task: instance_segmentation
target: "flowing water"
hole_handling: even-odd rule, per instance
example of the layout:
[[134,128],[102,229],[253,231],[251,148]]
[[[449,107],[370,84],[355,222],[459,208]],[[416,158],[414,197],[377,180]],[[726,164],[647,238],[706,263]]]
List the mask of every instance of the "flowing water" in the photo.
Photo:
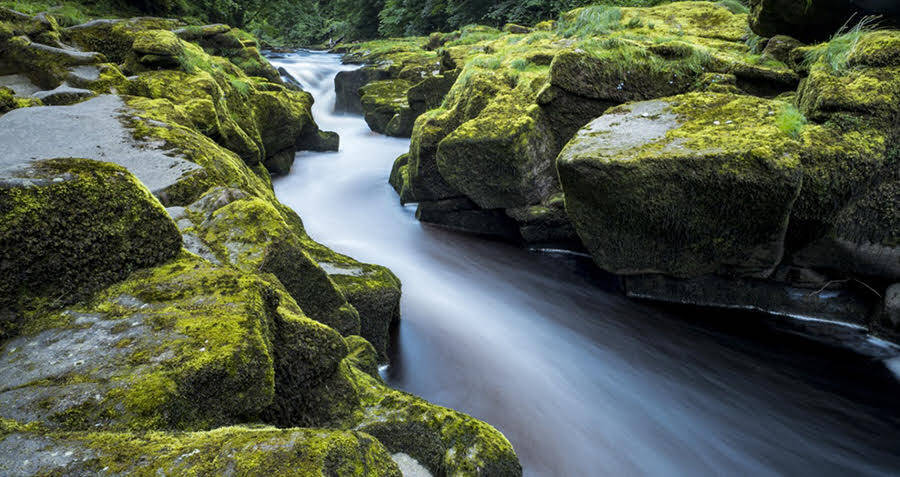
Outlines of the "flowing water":
[[385,379],[393,386],[483,419],[501,430],[514,444],[527,476],[664,475],[898,475],[900,469],[900,389],[880,363],[790,337],[773,334],[761,319],[736,313],[667,308],[628,300],[615,291],[615,280],[596,271],[585,258],[536,252],[422,225],[414,219],[414,206],[402,207],[387,181],[393,160],[408,149],[409,141],[372,134],[360,116],[333,115],[335,73],[355,66],[341,65],[337,55],[303,52],[273,58],[273,63],[290,71],[316,99],[314,114],[321,128],[340,132],[342,149],[336,153],[299,153],[290,175],[274,181],[278,199],[299,212],[311,237],[357,259],[389,266],[403,281],[402,319]]

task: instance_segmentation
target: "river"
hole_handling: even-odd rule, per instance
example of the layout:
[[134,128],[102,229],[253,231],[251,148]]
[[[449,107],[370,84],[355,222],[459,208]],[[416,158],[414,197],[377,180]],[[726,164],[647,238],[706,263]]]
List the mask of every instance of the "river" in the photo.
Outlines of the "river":
[[341,150],[336,153],[299,153],[290,175],[274,181],[277,197],[300,214],[311,237],[359,260],[390,266],[403,282],[402,317],[385,377],[390,385],[488,421],[511,440],[528,476],[675,475],[897,475],[900,471],[900,387],[881,363],[791,336],[773,333],[761,317],[734,312],[665,307],[628,300],[617,292],[614,279],[595,270],[585,257],[539,252],[422,225],[414,217],[414,206],[402,206],[387,180],[394,158],[408,150],[409,141],[372,133],[360,116],[333,114],[335,73],[356,66],[341,64],[338,56],[314,51],[272,57],[273,64],[286,68],[315,96],[314,115],[321,128],[341,134]]

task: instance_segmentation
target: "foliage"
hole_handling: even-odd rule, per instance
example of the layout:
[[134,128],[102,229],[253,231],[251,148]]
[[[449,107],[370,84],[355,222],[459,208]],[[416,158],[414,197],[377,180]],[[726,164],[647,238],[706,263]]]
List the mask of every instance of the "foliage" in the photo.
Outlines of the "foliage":
[[594,5],[582,9],[576,12],[573,19],[565,16],[560,20],[558,26],[559,32],[562,36],[583,38],[588,37],[604,35],[621,28],[620,22],[622,18],[622,12],[619,8],[600,5]]
[[806,56],[805,61],[808,67],[822,60],[833,73],[842,73],[847,69],[849,57],[863,35],[876,29],[878,17],[874,16],[866,16],[853,26],[844,25],[828,42],[817,46],[809,51]]

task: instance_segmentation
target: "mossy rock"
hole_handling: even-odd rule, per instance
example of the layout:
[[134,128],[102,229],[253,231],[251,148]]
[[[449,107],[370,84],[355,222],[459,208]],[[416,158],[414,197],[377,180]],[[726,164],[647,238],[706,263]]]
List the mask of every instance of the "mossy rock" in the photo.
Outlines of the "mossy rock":
[[400,477],[401,473],[388,451],[375,439],[361,432],[315,429],[283,429],[232,426],[209,431],[188,433],[154,432],[137,434],[105,432],[45,433],[15,430],[0,437],[0,473],[26,476],[49,475],[80,475],[104,473],[145,476],[162,475],[269,475],[306,477],[329,475],[349,475],[371,477]]
[[440,142],[436,156],[437,165],[442,177],[452,186],[474,201],[480,207],[486,209],[507,208],[536,203],[556,185],[553,161],[556,151],[556,140],[537,107],[526,110],[513,106],[516,102],[499,96],[477,117],[462,124]]
[[409,154],[403,154],[395,160],[390,176],[389,182],[399,196],[402,205],[415,201],[410,185],[408,160]]
[[386,68],[364,67],[359,69],[350,71],[342,71],[337,74],[334,81],[336,94],[335,107],[335,112],[363,113],[363,107],[361,103],[360,88],[371,82],[385,80],[389,78],[390,74]]
[[836,70],[826,55],[817,55],[816,49],[808,53],[806,57],[819,56],[818,60],[810,67],[809,76],[803,81],[798,92],[798,104],[808,118],[818,121],[825,121],[834,113],[842,112],[877,121],[884,127],[897,128],[900,115],[900,62],[896,56],[900,51],[900,31],[887,31],[864,34],[848,54],[846,67]]
[[373,131],[383,133],[393,132],[397,135],[403,135],[404,132],[411,133],[412,123],[416,117],[410,117],[402,124],[396,124],[393,128],[389,128],[390,123],[395,117],[410,109],[406,94],[412,85],[406,80],[396,79],[372,82],[360,88],[361,102],[367,124]]
[[132,46],[133,51],[140,56],[147,55],[153,55],[165,57],[176,57],[183,54],[184,48],[181,40],[175,34],[170,31],[164,30],[146,30],[137,32],[134,36],[134,40]]
[[792,212],[789,240],[793,247],[802,246],[832,228],[842,210],[876,185],[890,177],[897,168],[897,158],[891,156],[892,139],[885,131],[870,126],[851,116],[835,115],[832,120],[822,125],[808,123],[798,136],[802,144],[801,161],[804,174],[803,187]]
[[218,267],[185,252],[180,258],[165,265],[135,273],[125,281],[107,289],[86,304],[44,316],[23,329],[23,335],[4,344],[2,371],[18,374],[5,377],[0,400],[4,401],[3,417],[71,430],[102,429],[203,429],[262,417],[280,425],[321,425],[346,416],[357,402],[355,392],[345,396],[336,393],[324,404],[318,396],[324,383],[346,382],[336,368],[348,350],[337,332],[306,317],[276,280]]
[[614,108],[581,130],[560,154],[557,163],[569,217],[598,266],[618,274],[660,273],[684,278],[717,273],[767,277],[782,258],[789,216],[801,186],[800,143],[776,126],[776,112],[785,106],[781,102],[739,95],[696,93],[653,101],[634,103]]
[[279,152],[290,149],[295,150],[300,139],[309,127],[318,131],[311,114],[312,97],[308,93],[285,90],[279,91],[257,91],[252,94],[249,99],[266,156],[270,157]]
[[346,360],[360,393],[363,408],[346,423],[353,428],[374,436],[392,453],[400,452],[409,455],[435,475],[479,476],[486,475],[502,477],[522,475],[522,468],[510,443],[501,433],[489,425],[459,412],[429,403],[413,395],[387,388],[376,375],[371,374],[375,354],[374,349],[363,340],[348,340],[351,350]]
[[691,70],[684,60],[676,59],[671,61],[669,66],[661,67],[664,60],[654,54],[636,54],[634,45],[623,45],[618,47],[593,53],[574,50],[561,53],[555,57],[551,66],[550,75],[551,84],[582,97],[618,103],[663,97],[688,91],[699,76],[700,70]]
[[181,238],[171,220],[159,203],[142,184],[124,168],[112,164],[82,159],[52,159],[32,163],[17,169],[8,169],[0,182],[0,224],[0,242],[3,250],[0,271],[0,307],[15,315],[35,306],[49,306],[70,303],[141,268],[151,266],[174,257],[181,247]]
[[95,52],[84,52],[61,48],[38,43],[25,36],[16,36],[5,41],[2,46],[3,58],[0,62],[0,75],[22,73],[26,75],[36,84],[47,89],[51,89],[60,85],[66,77],[69,67],[102,63],[107,60],[103,55]]
[[248,197],[244,193],[216,187],[187,208],[194,215],[196,225],[183,231],[197,235],[214,252],[220,262],[248,272],[259,271],[273,273],[283,284],[299,305],[306,315],[331,327],[345,335],[359,334],[360,328],[359,315],[347,302],[345,297],[329,278],[327,273],[314,261],[304,249],[300,240],[284,220],[278,210],[267,201],[258,198]]
[[893,166],[893,173],[888,172],[880,184],[870,187],[837,213],[832,226],[819,238],[793,254],[792,261],[797,264],[840,272],[848,275],[870,277],[883,280],[900,280],[900,178],[897,173],[898,168],[896,162]]
[[409,168],[410,184],[414,195],[418,200],[429,201],[458,197],[463,195],[447,182],[439,172],[436,155],[440,142],[467,119],[476,118],[481,112],[502,89],[503,85],[492,72],[475,70],[460,76],[449,92],[442,108],[429,111],[418,118],[414,124],[409,155]]
[[400,308],[401,286],[400,280],[388,269],[380,266],[365,264],[355,267],[320,260],[319,265],[328,272],[329,276],[338,287],[351,305],[358,311],[360,319],[360,335],[370,342],[378,352],[379,362],[388,362],[387,352],[390,345],[390,329],[400,321]]
[[627,27],[633,21],[639,21],[638,29],[652,28],[656,33],[679,36],[686,35],[700,38],[738,42],[743,41],[746,35],[747,19],[746,14],[734,14],[726,7],[718,3],[699,1],[668,2],[649,8],[622,8],[622,16],[620,23]]

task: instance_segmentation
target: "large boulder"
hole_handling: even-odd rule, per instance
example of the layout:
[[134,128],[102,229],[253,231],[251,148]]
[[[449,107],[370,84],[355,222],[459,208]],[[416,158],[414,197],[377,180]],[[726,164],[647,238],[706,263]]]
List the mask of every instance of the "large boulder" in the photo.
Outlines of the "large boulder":
[[68,158],[6,164],[0,173],[0,272],[0,337],[10,334],[18,327],[26,311],[60,303],[70,303],[125,277],[134,270],[154,265],[174,257],[181,248],[181,238],[162,206],[139,181],[125,169],[117,165],[82,159]]
[[567,212],[598,266],[618,274],[660,273],[678,277],[691,277],[714,273],[767,277],[782,258],[788,220],[802,183],[798,142],[776,125],[776,118],[785,103],[740,95],[693,93],[664,99],[628,104],[611,110],[582,129],[560,154],[557,165],[565,195]]
[[894,279],[900,277],[900,256],[897,193],[900,165],[900,64],[900,32],[887,30],[865,33],[845,51],[844,61],[831,55],[835,45],[820,45],[807,54],[812,62],[809,76],[802,82],[797,103],[808,118],[823,124],[806,127],[801,136],[804,146],[802,158],[805,176],[804,185],[792,218],[792,240],[800,248],[793,255],[794,262],[806,266],[824,268],[849,274]]
[[361,114],[364,112],[359,91],[365,85],[376,81],[385,80],[390,78],[390,74],[386,68],[364,67],[356,70],[346,71],[339,72],[335,77],[335,89],[336,93],[335,112],[344,112]]
[[324,423],[341,416],[331,414],[343,398],[354,402],[353,392],[344,398],[332,384],[332,400],[326,405],[316,398],[316,385],[333,380],[337,364],[348,351],[339,334],[305,317],[277,283],[216,266],[185,252],[178,260],[132,274],[127,280],[107,288],[90,302],[49,313],[25,327],[21,335],[2,344],[0,373],[4,374],[0,388],[0,417],[70,430],[204,429],[264,416],[279,425],[305,425]]
[[304,249],[300,239],[288,225],[278,210],[267,201],[247,195],[240,190],[221,188],[213,188],[196,202],[187,207],[179,223],[185,235],[195,237],[213,254],[216,261],[249,272],[261,271],[275,274],[307,316],[325,324],[345,335],[360,334],[359,315],[323,270]]
[[408,81],[400,79],[371,82],[359,89],[360,99],[366,122],[373,131],[393,136],[406,137],[410,136],[415,118],[407,100],[407,93],[412,85]]

